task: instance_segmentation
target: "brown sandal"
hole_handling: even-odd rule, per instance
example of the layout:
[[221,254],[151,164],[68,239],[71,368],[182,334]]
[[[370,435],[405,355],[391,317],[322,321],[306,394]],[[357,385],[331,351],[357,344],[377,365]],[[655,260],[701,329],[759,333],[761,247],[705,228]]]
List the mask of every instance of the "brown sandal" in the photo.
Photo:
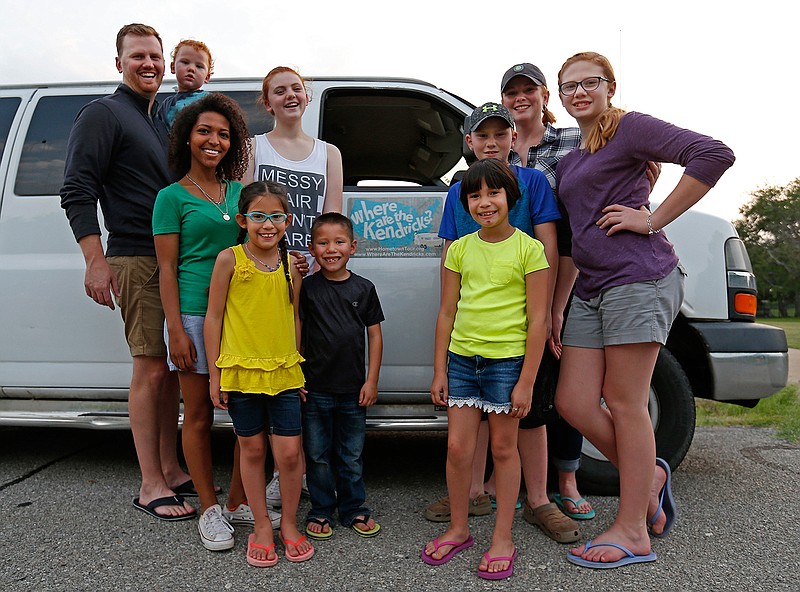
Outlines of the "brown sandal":
[[[450,502],[449,497],[446,496],[434,502],[425,508],[425,518],[430,521],[437,522],[449,522],[451,515]],[[491,498],[488,494],[484,493],[470,500],[468,514],[470,516],[481,516],[491,514],[492,511]]]
[[528,522],[538,527],[549,537],[555,541],[561,543],[572,543],[578,541],[581,537],[580,528],[576,522],[563,514],[558,508],[555,503],[550,503],[539,506],[532,509],[526,497],[524,502],[523,511],[523,518]]

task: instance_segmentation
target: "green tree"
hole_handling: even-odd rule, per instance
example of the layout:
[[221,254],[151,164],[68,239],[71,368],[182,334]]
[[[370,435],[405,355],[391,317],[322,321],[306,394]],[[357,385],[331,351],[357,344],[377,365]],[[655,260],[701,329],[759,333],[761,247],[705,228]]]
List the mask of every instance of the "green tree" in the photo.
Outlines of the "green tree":
[[767,186],[750,193],[751,199],[739,209],[741,217],[733,223],[747,247],[757,279],[760,299],[777,300],[780,316],[788,316],[788,302],[795,302],[795,316],[800,316],[800,177],[785,186]]

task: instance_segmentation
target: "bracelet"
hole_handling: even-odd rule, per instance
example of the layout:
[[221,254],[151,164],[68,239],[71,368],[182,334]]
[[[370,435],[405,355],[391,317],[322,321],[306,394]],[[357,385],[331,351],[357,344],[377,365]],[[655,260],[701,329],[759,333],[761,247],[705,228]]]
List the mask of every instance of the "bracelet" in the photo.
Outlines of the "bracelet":
[[648,230],[648,235],[651,235],[660,233],[662,229],[654,229],[651,223],[651,214],[648,214],[646,221]]

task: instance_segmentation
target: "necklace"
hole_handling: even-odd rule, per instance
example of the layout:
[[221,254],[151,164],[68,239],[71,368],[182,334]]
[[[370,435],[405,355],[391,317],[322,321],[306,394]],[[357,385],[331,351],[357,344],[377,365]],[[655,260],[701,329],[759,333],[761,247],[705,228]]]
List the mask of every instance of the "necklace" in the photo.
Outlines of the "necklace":
[[[213,204],[222,215],[223,220],[228,221],[231,219],[228,210],[228,206],[223,189],[224,183],[220,181],[220,198],[219,202],[215,201],[187,172],[186,177],[205,197],[209,202]],[[220,206],[221,203],[225,203],[225,211]]]
[[273,267],[266,263],[261,260],[254,255],[247,245],[247,243],[244,243],[244,248],[253,259],[264,266],[269,272],[274,272],[278,270],[281,266],[281,261],[279,257],[277,265]]

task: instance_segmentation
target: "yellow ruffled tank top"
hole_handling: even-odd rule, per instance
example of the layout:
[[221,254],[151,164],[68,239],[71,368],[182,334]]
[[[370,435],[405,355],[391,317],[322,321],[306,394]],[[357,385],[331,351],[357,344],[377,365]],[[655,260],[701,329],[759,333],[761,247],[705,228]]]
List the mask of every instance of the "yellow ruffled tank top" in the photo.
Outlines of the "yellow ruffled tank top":
[[295,335],[294,310],[289,298],[288,284],[283,268],[273,272],[260,271],[246,255],[241,244],[232,247],[235,257],[235,268],[230,282],[223,320],[220,355],[215,365],[221,370],[221,390],[274,395],[286,390],[301,388],[305,382],[300,363],[304,360],[297,350]]

